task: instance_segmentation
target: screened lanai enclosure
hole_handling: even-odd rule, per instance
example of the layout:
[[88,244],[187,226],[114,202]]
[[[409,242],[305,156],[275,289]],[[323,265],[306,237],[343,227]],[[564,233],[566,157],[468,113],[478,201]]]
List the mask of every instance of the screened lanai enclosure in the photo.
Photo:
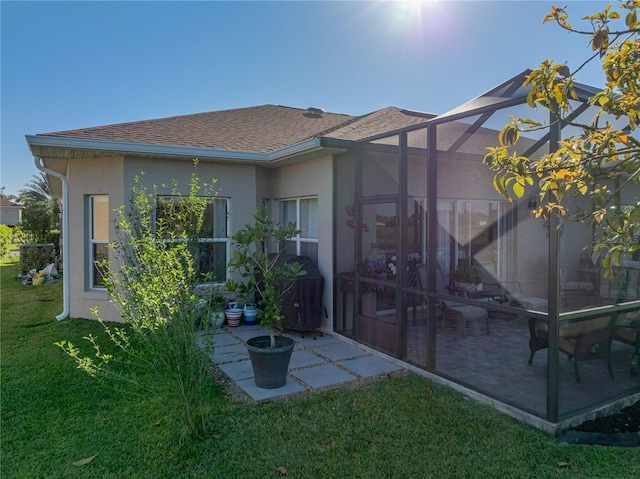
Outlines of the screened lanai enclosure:
[[[609,278],[598,263],[592,263],[592,244],[595,232],[593,224],[563,222],[560,218],[538,219],[533,213],[540,195],[531,189],[520,201],[510,203],[493,188],[493,172],[482,162],[488,147],[499,145],[498,134],[511,116],[536,119],[550,124],[547,109],[532,110],[526,105],[525,72],[457,109],[418,126],[370,139],[335,159],[335,277],[334,331],[551,423],[560,423],[611,402],[635,396],[640,392],[640,374],[636,374],[640,320],[640,258],[626,257]],[[535,157],[553,149],[558,140],[575,134],[572,128],[555,125],[520,139],[519,153]],[[596,92],[588,86],[576,85],[579,100],[574,103],[575,120],[588,124],[596,111],[583,101]],[[585,196],[568,202],[569,211],[590,211],[593,206]],[[622,205],[638,197],[637,185],[628,185],[619,195]]]

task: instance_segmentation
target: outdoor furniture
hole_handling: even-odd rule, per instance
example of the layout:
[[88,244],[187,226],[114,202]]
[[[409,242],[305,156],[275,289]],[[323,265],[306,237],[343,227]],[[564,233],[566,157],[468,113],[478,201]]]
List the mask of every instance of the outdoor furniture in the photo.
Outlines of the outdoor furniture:
[[633,375],[637,374],[640,360],[640,311],[634,311],[636,312],[621,314],[616,321],[613,339],[615,340],[630,345],[634,348],[634,355],[632,359],[630,368],[632,376]]
[[576,309],[582,308],[594,303],[596,298],[594,294],[595,286],[594,282],[588,281],[568,281],[561,284],[560,290],[563,304]]
[[640,261],[622,260],[619,266],[612,266],[610,274],[606,274],[602,273],[599,286],[600,298],[606,302],[612,302],[617,303],[627,301],[632,301],[640,299]]
[[609,375],[613,380],[614,377],[611,366],[611,343],[613,334],[610,317],[604,317],[568,324],[560,327],[559,346],[559,350],[567,354],[574,362],[574,369],[576,378],[576,382],[580,382],[578,367],[578,361],[598,359],[606,359]]
[[539,318],[529,317],[528,322],[528,326],[530,334],[529,344],[530,354],[528,361],[528,365],[532,365],[533,358],[536,351],[548,348],[548,324],[546,320]]
[[[457,323],[463,338],[466,336],[465,329],[469,322],[476,321],[484,321],[486,325],[486,334],[489,334],[489,313],[487,309],[480,307],[463,303],[457,302],[453,300],[441,300],[444,307],[442,313],[441,324],[444,329],[444,321],[447,320]],[[470,297],[463,288],[449,287],[450,291],[461,297]]]
[[546,312],[548,308],[548,302],[547,298],[536,297],[525,294],[519,282],[500,282],[500,288],[501,292],[500,295],[504,302],[505,302],[510,306],[529,310]]
[[[574,360],[574,369],[577,383],[580,381],[578,366],[579,361],[599,359],[606,359],[609,373],[613,380],[614,376],[611,367],[610,354],[614,323],[610,316],[606,316],[568,323],[560,326],[558,342],[559,350],[567,354],[570,360]],[[535,352],[548,347],[548,324],[545,319],[531,317],[529,323],[530,339],[529,343],[530,353],[528,364],[531,365]]]
[[[460,302],[453,299],[440,299],[439,304],[441,312],[441,329],[444,329],[445,321],[450,321],[456,323],[460,331],[463,338],[466,336],[465,330],[468,323],[474,321],[484,321],[486,324],[486,333],[489,334],[489,313],[487,309],[477,306]],[[470,297],[467,291],[463,288],[451,286],[444,287],[444,279],[439,266],[436,271],[436,289],[439,293],[447,290],[451,295],[462,297]]]

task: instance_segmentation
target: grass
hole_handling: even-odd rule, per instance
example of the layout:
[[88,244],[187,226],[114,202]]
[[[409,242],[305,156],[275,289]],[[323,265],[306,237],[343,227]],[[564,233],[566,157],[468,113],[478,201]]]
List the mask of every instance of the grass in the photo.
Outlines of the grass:
[[[58,322],[53,317],[61,311],[62,284],[23,287],[17,278],[16,262],[1,265],[1,334],[2,426],[0,475],[4,478],[255,478],[281,477],[283,472],[294,478],[640,478],[640,463],[638,449],[564,444],[548,435],[413,374],[381,380],[366,390],[334,390],[289,401],[276,401],[253,405],[229,403],[220,388],[212,388],[211,400],[217,411],[210,436],[181,443],[177,439],[176,424],[167,413],[162,397],[133,396],[106,389],[75,368],[75,364],[53,343],[64,338],[80,344],[82,336],[102,330],[94,321],[75,319]],[[77,460],[97,456],[86,465],[73,465]]]

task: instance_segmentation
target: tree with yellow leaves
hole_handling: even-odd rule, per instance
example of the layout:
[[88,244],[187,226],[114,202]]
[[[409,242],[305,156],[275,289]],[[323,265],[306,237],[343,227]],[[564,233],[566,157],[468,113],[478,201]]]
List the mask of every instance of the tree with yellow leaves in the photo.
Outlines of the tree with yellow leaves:
[[[574,34],[588,36],[593,54],[572,72],[568,65],[546,60],[526,77],[524,86],[530,88],[526,102],[532,108],[542,107],[549,110],[559,124],[579,129],[579,135],[559,140],[557,149],[537,158],[517,155],[517,143],[521,134],[551,126],[533,120],[513,117],[500,133],[498,146],[490,149],[484,160],[495,172],[494,187],[508,199],[521,198],[527,188],[537,184],[541,198],[535,215],[542,217],[557,213],[564,220],[581,221],[592,220],[600,227],[594,246],[594,262],[604,252],[603,265],[618,264],[624,254],[640,255],[640,197],[636,194],[632,202],[621,203],[619,193],[633,183],[640,185],[640,142],[637,131],[640,114],[640,26],[638,19],[640,0],[619,1],[617,11],[608,5],[603,11],[584,17],[583,21],[589,25],[589,29],[579,29],[569,22],[567,7],[554,7],[542,22],[554,21],[562,28]],[[588,103],[598,110],[588,123],[577,123],[574,108],[576,95],[573,83],[584,66],[593,61],[600,61],[606,87],[589,98]],[[595,206],[591,212],[570,215],[563,204],[569,196],[581,196],[590,198]]]

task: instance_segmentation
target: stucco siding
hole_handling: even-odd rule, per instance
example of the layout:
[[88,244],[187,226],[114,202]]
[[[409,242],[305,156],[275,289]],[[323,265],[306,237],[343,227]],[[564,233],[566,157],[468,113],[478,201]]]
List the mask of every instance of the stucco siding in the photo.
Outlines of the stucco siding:
[[332,330],[333,319],[331,312],[333,301],[333,219],[333,161],[331,156],[326,156],[318,159],[286,166],[273,171],[271,182],[271,199],[282,199],[309,196],[318,196],[318,267],[325,280],[323,303],[329,312],[329,318],[323,317],[322,328],[328,331]]
[[87,246],[88,239],[87,208],[89,195],[108,195],[110,214],[109,241],[115,240],[115,215],[112,210],[123,203],[123,158],[76,159],[69,161],[66,175],[69,181],[69,203],[66,207],[69,221],[69,271],[70,291],[70,317],[94,318],[90,310],[98,306],[102,318],[109,321],[119,321],[121,317],[111,302],[105,290],[89,289],[88,271],[88,260],[89,250]]

